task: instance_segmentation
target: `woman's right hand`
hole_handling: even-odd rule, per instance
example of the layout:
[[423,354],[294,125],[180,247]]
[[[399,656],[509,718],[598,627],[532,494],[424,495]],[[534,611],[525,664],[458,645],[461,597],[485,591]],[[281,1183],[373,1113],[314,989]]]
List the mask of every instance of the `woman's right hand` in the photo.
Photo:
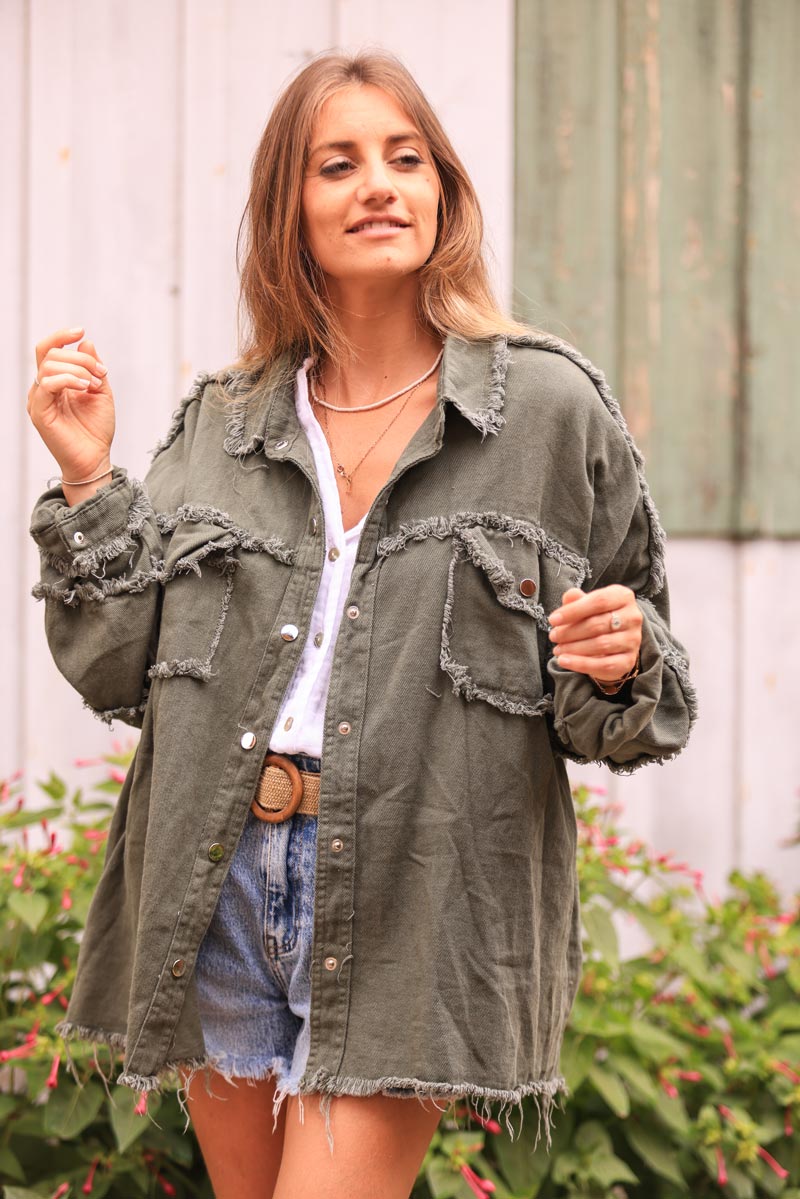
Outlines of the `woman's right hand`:
[[27,410],[32,422],[61,469],[61,475],[67,479],[79,480],[93,476],[110,464],[110,450],[115,430],[114,398],[107,377],[107,368],[100,362],[93,342],[83,338],[76,349],[66,348],[78,340],[83,328],[61,329],[37,343],[35,350],[39,383],[34,382],[29,390]]

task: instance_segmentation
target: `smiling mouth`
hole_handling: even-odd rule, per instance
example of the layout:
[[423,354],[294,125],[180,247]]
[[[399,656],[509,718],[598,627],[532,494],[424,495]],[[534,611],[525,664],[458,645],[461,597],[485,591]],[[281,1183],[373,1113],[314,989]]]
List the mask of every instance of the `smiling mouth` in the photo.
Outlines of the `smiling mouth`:
[[379,220],[367,223],[361,225],[356,228],[348,230],[347,232],[356,234],[367,231],[375,230],[388,231],[407,228],[408,226],[398,221]]

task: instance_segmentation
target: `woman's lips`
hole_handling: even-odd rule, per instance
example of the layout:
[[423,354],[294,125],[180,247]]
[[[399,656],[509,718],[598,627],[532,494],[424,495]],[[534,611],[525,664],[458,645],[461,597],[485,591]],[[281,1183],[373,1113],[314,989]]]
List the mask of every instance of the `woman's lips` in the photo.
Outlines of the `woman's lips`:
[[404,232],[409,226],[402,226],[382,224],[368,225],[348,232],[352,235],[371,238],[391,236]]

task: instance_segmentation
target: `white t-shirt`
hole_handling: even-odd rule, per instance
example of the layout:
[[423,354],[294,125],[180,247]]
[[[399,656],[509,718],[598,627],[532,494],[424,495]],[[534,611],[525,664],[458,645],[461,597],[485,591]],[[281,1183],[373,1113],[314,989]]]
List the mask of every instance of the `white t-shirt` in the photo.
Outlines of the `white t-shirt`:
[[[343,612],[360,536],[366,515],[351,530],[344,531],[340,501],[329,445],[309,401],[307,371],[313,360],[308,356],[296,374],[295,394],[298,417],[307,435],[313,454],[320,488],[327,544],[322,575],[306,643],[275,723],[269,743],[270,750],[279,753],[301,753],[322,757],[323,724],[335,642]],[[339,557],[332,561],[327,553],[334,545],[340,550]],[[320,646],[314,640],[321,632]]]

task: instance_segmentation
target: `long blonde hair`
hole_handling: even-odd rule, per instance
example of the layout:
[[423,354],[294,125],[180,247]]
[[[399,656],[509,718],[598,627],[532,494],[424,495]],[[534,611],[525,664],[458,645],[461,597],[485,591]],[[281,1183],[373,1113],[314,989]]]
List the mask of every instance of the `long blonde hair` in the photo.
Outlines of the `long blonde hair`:
[[[466,171],[425,95],[401,60],[387,51],[363,50],[354,54],[326,50],[309,61],[284,88],[272,110],[252,162],[250,192],[237,237],[237,268],[243,246],[239,302],[239,357],[231,369],[259,373],[287,350],[296,370],[300,354],[314,354],[340,362],[352,359],[353,349],[333,309],[325,303],[326,290],[321,270],[309,249],[300,224],[302,189],[314,123],[325,101],[338,90],[353,84],[372,84],[394,97],[419,128],[432,155],[442,188],[437,235],[432,255],[420,269],[416,318],[442,338],[451,333],[470,339],[531,332],[531,328],[512,319],[503,313],[492,291],[483,251],[484,222],[477,195]],[[246,333],[241,337],[242,310],[246,316]]]

